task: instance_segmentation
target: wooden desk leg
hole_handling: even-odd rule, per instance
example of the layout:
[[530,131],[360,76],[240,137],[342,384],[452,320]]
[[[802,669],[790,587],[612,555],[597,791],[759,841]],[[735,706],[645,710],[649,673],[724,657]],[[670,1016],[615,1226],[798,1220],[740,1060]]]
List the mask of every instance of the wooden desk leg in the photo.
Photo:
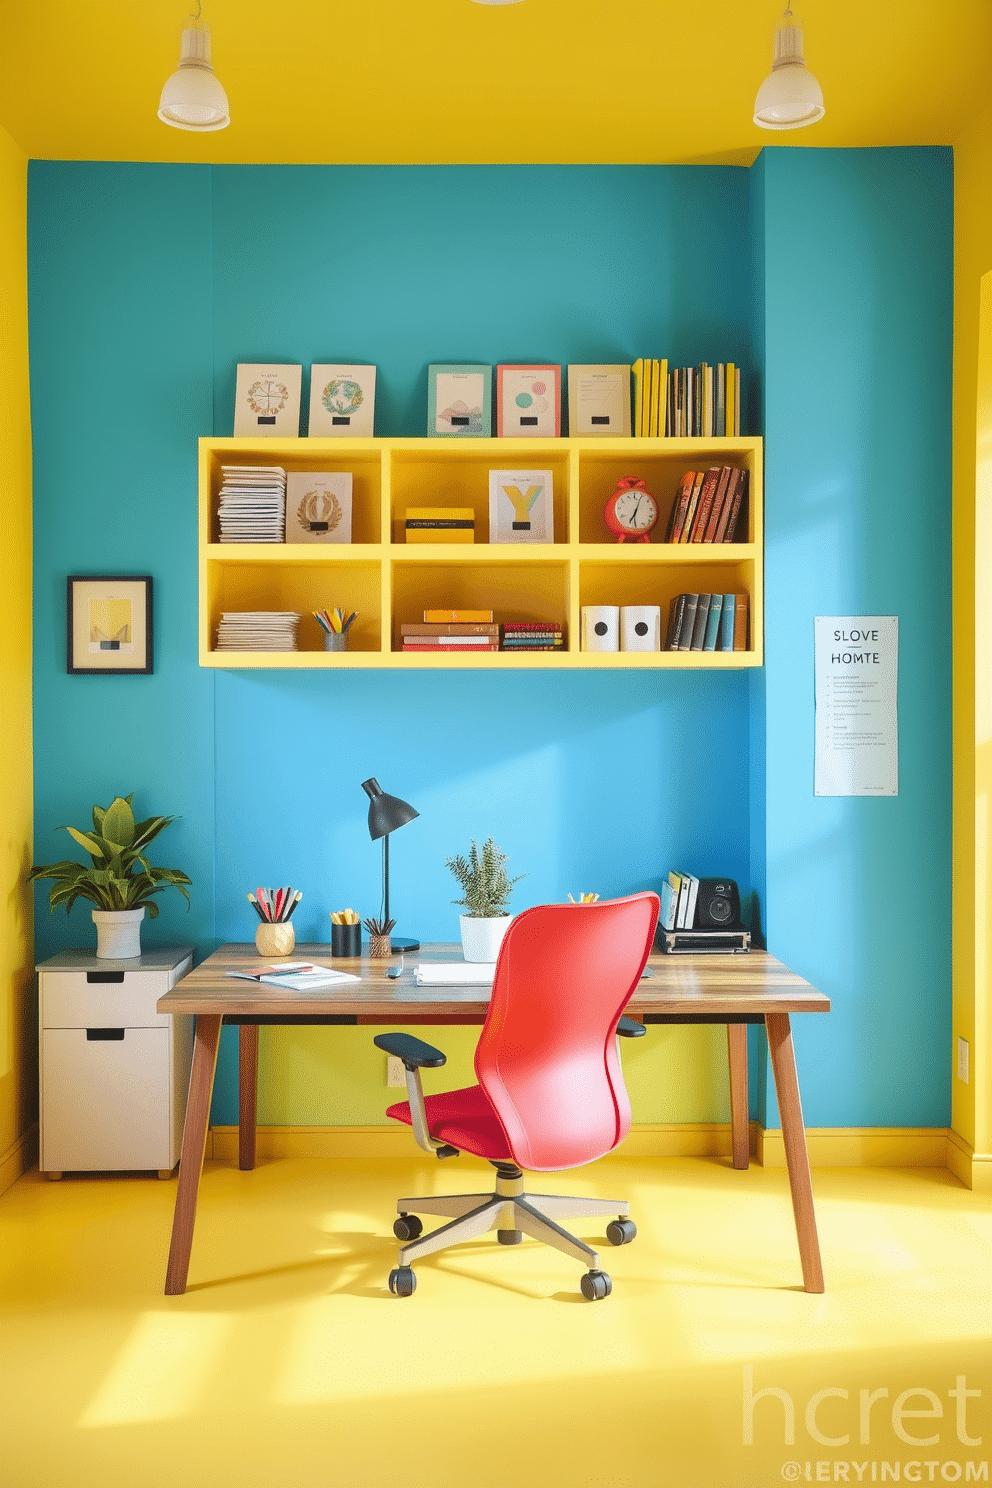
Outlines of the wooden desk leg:
[[727,1024],[733,1167],[741,1170],[749,1167],[748,1075],[747,1024]]
[[766,1028],[780,1114],[805,1290],[822,1294],[824,1285],[813,1202],[810,1172],[790,1023],[788,1013],[766,1014]]
[[254,1170],[256,1158],[257,1088],[259,1030],[257,1025],[241,1025],[239,1031],[239,1169],[247,1171]]
[[205,1151],[210,1105],[217,1059],[222,1017],[197,1015],[194,1048],[179,1170],[175,1210],[165,1289],[166,1295],[181,1295],[186,1287],[200,1177]]

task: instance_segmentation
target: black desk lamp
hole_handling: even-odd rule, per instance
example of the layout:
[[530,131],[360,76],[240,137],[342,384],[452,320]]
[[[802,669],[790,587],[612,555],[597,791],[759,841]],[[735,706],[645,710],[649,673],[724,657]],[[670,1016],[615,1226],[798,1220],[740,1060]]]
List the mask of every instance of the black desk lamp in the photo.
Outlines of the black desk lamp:
[[[389,920],[389,834],[417,817],[419,813],[407,803],[383,791],[374,777],[361,783],[370,799],[368,823],[371,840],[383,839],[383,919]],[[406,952],[421,948],[418,940],[392,936],[392,945],[395,950]]]

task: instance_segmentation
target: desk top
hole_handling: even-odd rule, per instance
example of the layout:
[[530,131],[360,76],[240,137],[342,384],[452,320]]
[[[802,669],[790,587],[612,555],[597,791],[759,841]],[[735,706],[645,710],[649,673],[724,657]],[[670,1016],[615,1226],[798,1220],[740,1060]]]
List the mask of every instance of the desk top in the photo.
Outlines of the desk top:
[[[249,1017],[354,1017],[363,1022],[483,1022],[489,1005],[485,988],[417,987],[413,968],[422,962],[463,961],[460,945],[426,944],[408,957],[401,977],[388,980],[386,972],[398,959],[331,958],[329,945],[298,944],[291,958],[261,958],[251,944],[225,944],[184,977],[156,1003],[158,1012]],[[653,1015],[710,1021],[778,1013],[830,1011],[829,999],[765,951],[731,955],[693,954],[672,956],[656,953],[648,961],[653,977],[641,981],[627,1008],[635,1018]],[[308,960],[360,976],[361,981],[305,994],[225,977],[225,972],[276,963],[280,960]]]

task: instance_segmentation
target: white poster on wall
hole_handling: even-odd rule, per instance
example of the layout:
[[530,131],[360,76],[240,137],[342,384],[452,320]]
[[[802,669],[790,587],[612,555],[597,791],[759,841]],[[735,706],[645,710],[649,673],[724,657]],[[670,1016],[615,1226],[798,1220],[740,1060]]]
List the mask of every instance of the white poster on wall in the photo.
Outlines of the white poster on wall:
[[816,796],[894,796],[898,794],[898,726],[897,703],[898,651],[898,616],[819,616],[815,618],[815,754],[814,787]]

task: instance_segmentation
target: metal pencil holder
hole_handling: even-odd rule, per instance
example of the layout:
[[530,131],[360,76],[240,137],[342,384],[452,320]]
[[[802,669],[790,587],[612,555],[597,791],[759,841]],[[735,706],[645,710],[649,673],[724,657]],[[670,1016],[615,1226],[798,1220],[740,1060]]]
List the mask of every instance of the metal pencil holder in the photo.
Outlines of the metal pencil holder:
[[345,957],[358,958],[361,954],[361,927],[360,923],[346,924],[331,923],[331,957]]

